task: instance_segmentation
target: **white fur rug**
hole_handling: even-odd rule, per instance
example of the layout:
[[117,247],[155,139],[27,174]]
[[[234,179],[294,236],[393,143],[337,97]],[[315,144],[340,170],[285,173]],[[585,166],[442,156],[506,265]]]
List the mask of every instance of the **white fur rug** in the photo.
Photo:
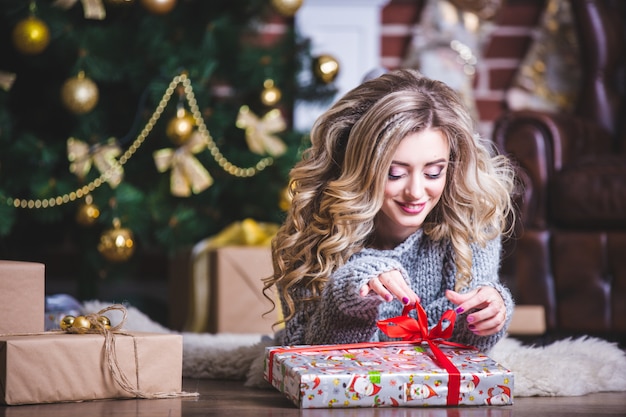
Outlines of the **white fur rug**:
[[[504,338],[490,351],[489,356],[515,373],[514,395],[518,397],[539,396],[578,396],[594,392],[615,391],[626,391],[626,353],[615,344],[597,338],[584,337],[559,341],[543,347],[525,346],[515,338]],[[183,376],[196,378],[245,380],[245,386],[257,388],[273,388],[263,378],[263,360],[265,347],[273,345],[272,338],[257,334],[244,335],[230,334],[203,334],[183,332]],[[132,306],[127,306],[126,330],[171,333],[176,333],[160,325]],[[94,301],[83,303],[84,314],[96,312],[113,304]],[[122,318],[121,311],[112,311],[107,314],[115,326]]]

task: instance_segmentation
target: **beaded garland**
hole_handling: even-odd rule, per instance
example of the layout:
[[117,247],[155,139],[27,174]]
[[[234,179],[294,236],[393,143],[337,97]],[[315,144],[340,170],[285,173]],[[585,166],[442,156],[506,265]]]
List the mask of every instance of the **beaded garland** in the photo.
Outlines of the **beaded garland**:
[[260,159],[255,165],[248,167],[239,167],[228,160],[221,152],[207,128],[195,97],[191,82],[185,72],[173,78],[156,108],[146,124],[133,142],[120,157],[117,165],[110,168],[94,180],[71,192],[58,196],[45,199],[25,199],[0,196],[5,203],[16,208],[29,209],[49,208],[76,201],[85,197],[108,181],[111,177],[117,174],[120,168],[126,164],[139,149],[145,141],[162,115],[178,86],[182,85],[185,96],[198,131],[211,155],[221,169],[231,175],[240,178],[252,177],[273,164],[275,158],[268,156]]

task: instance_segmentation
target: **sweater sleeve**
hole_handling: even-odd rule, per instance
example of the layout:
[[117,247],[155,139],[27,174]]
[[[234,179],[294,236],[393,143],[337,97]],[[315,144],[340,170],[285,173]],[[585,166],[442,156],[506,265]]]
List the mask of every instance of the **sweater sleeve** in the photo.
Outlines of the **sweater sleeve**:
[[360,296],[359,289],[373,277],[394,269],[400,270],[406,280],[406,272],[399,262],[386,258],[366,256],[355,256],[344,265],[336,270],[325,285],[320,299],[309,309],[305,317],[296,317],[288,323],[286,328],[287,340],[291,344],[330,344],[363,342],[377,339],[377,322],[379,318],[379,305],[384,301],[377,295]]
[[[488,352],[506,333],[513,313],[514,303],[510,291],[499,282],[499,274],[501,247],[501,239],[497,238],[489,242],[483,247],[479,245],[472,245],[473,258],[471,286],[463,292],[466,292],[479,287],[490,286],[496,289],[503,298],[506,311],[506,322],[502,330],[495,334],[488,336],[479,336],[470,331],[466,318],[471,311],[458,315],[452,339],[457,342],[473,346],[484,352]],[[445,289],[453,289],[456,270],[451,259],[444,269],[444,288],[441,296],[425,307],[429,320],[429,326],[435,325],[445,310],[456,308],[445,296]]]

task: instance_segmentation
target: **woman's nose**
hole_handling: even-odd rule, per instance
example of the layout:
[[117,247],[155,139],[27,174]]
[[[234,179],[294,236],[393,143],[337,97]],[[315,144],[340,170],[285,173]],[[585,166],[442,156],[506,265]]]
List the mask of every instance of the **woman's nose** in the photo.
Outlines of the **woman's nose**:
[[424,194],[424,182],[423,178],[419,175],[412,175],[409,180],[405,189],[406,196],[413,200],[417,200],[421,198]]

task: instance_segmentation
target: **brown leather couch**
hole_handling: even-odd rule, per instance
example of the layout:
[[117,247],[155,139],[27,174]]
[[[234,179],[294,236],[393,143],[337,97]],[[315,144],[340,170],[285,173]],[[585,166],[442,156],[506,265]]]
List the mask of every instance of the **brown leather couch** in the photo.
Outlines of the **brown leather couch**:
[[534,111],[509,111],[495,123],[493,140],[517,162],[524,188],[519,201],[520,212],[516,229],[516,237],[508,243],[503,268],[504,279],[508,280],[518,304],[539,304],[545,306],[548,331],[554,334],[587,334],[601,336],[620,341],[626,340],[626,43],[626,6],[622,0],[572,0],[571,5],[579,41],[582,78],[576,108],[572,114],[552,114]]

